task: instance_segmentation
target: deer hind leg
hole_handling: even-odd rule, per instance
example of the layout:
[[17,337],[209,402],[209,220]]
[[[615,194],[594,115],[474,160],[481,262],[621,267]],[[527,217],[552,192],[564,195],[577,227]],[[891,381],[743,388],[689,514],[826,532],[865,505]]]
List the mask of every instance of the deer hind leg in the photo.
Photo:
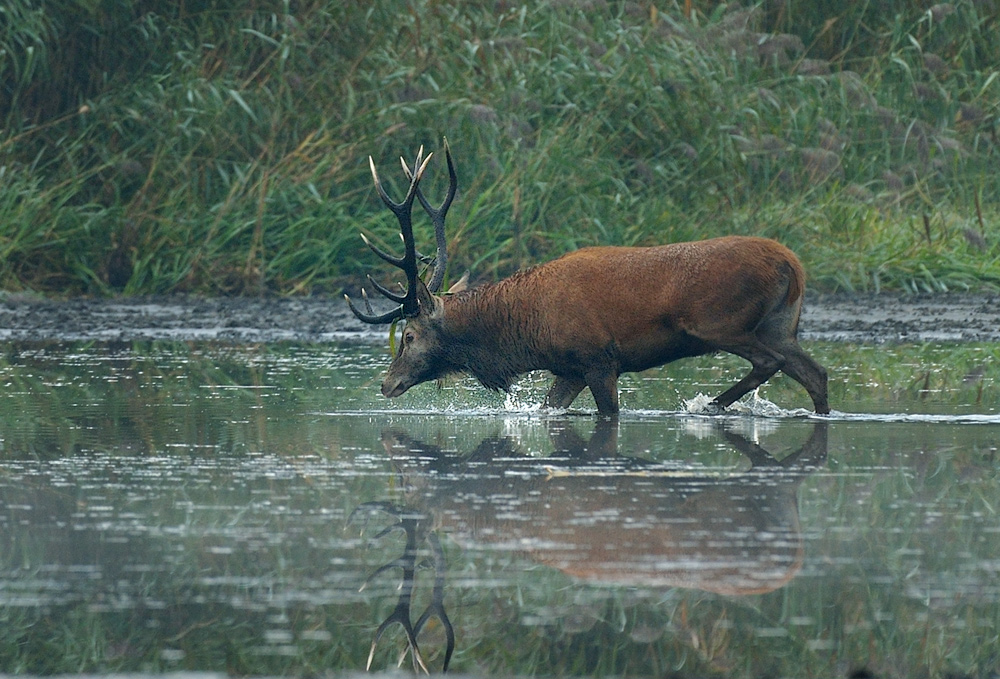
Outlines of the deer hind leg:
[[751,372],[729,389],[712,401],[712,404],[722,408],[726,408],[743,396],[761,385],[782,368],[785,362],[785,356],[769,348],[753,338],[742,344],[722,346],[718,348],[748,360],[752,365]]
[[819,414],[826,414],[830,412],[827,393],[827,371],[807,354],[793,338],[781,347],[781,351],[785,357],[785,362],[781,370],[804,387],[813,401],[815,412]]
[[820,414],[825,414],[830,412],[827,396],[827,371],[811,358],[800,346],[796,338],[799,314],[799,305],[778,309],[766,318],[758,327],[754,335],[761,343],[785,359],[779,369],[805,388],[813,402],[815,411]]
[[587,385],[586,381],[582,378],[573,378],[561,376],[556,376],[545,398],[544,407],[560,409],[568,408],[575,399]]

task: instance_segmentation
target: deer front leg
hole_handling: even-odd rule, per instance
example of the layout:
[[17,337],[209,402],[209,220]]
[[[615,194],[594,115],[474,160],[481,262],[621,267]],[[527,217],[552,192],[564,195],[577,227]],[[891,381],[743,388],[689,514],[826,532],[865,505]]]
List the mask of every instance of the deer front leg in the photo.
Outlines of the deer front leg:
[[575,399],[587,384],[585,380],[580,378],[572,378],[557,375],[545,398],[544,407],[560,409],[568,408]]
[[592,371],[586,375],[586,381],[596,402],[599,415],[607,417],[617,417],[619,410],[619,404],[617,386],[618,373],[607,371]]

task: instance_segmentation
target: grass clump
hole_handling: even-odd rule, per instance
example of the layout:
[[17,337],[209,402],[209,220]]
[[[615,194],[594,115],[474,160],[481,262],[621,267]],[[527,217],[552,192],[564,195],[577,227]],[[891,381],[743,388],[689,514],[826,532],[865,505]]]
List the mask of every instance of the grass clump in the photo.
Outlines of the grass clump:
[[[689,14],[671,3],[625,2],[544,3],[474,2],[454,6],[434,1],[367,3],[208,0],[182,4],[120,0],[37,3],[14,0],[0,13],[0,286],[59,294],[194,292],[212,294],[333,292],[357,285],[373,261],[355,234],[360,230],[393,245],[396,227],[372,192],[366,156],[371,154],[399,193],[403,187],[389,160],[448,136],[456,153],[461,187],[448,227],[453,271],[488,280],[590,243],[641,245],[738,233],[776,236],[801,254],[815,286],[828,290],[1000,288],[998,152],[1000,47],[993,41],[1000,9],[996,0],[963,0],[927,8],[915,2],[818,4],[802,7],[713,3]],[[445,172],[434,163],[425,190],[432,196],[444,193]]]

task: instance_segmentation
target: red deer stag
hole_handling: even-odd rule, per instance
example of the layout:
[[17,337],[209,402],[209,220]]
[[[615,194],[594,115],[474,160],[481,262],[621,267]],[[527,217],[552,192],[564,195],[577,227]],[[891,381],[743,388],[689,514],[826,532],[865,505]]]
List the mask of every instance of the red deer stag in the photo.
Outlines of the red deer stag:
[[[398,219],[405,250],[398,258],[365,241],[378,256],[404,271],[408,282],[404,293],[397,293],[368,278],[377,291],[400,306],[386,313],[375,314],[365,294],[366,314],[346,299],[357,319],[374,325],[405,319],[402,340],[380,389],[386,397],[397,397],[415,385],[455,373],[470,373],[489,389],[507,391],[519,375],[541,368],[556,376],[545,398],[545,407],[567,408],[585,387],[589,387],[601,415],[612,416],[619,412],[617,380],[622,373],[640,371],[686,357],[725,350],[751,362],[750,373],[711,402],[724,409],[781,370],[807,390],[817,413],[829,413],[826,371],[797,344],[797,331],[804,290],[804,270],[794,253],[779,243],[765,238],[735,236],[649,247],[586,247],[498,282],[444,296],[437,295],[446,263],[444,220],[457,188],[457,177],[447,139],[444,146],[450,178],[448,196],[438,209],[431,207],[418,186],[432,154],[424,160],[422,146],[411,169],[402,161],[410,185],[403,201],[396,203],[385,192],[372,159],[368,158],[377,194]],[[426,285],[419,276],[411,217],[415,197],[433,221],[437,246],[433,275]]]

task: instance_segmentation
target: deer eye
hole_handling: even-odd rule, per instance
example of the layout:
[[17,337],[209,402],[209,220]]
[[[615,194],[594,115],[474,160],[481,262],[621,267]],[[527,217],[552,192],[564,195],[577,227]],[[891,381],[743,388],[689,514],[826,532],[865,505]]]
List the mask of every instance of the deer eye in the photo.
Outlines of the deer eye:
[[404,334],[404,342],[408,344],[413,342],[415,338],[415,334],[412,332],[408,332]]

